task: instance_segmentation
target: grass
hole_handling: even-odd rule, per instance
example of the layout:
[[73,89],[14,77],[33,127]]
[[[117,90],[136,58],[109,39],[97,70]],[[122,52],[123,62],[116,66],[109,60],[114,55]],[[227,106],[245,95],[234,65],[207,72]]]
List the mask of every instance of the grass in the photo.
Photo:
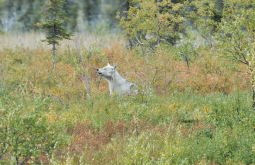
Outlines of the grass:
[[[193,61],[189,69],[177,56],[174,49],[161,47],[157,48],[153,56],[149,55],[139,54],[139,51],[125,49],[123,45],[112,39],[107,48],[95,45],[91,47],[81,47],[74,43],[69,43],[77,46],[60,47],[58,54],[58,61],[55,72],[51,70],[50,50],[46,47],[7,47],[0,49],[0,72],[1,76],[0,85],[0,112],[1,116],[0,129],[12,126],[11,116],[15,116],[20,121],[24,121],[28,118],[44,122],[38,124],[36,128],[48,128],[57,141],[52,147],[46,142],[39,145],[45,145],[47,149],[40,152],[35,148],[32,157],[26,149],[20,150],[21,154],[20,159],[32,164],[151,164],[255,164],[255,114],[251,106],[251,95],[249,91],[249,75],[246,75],[247,68],[212,55],[215,51],[208,48],[200,48],[197,60]],[[106,83],[95,75],[95,68],[105,65],[108,62],[118,64],[118,69],[122,75],[140,86],[140,95],[128,97],[109,96]],[[4,143],[0,143],[0,163],[15,163],[13,146],[9,145],[3,155],[1,149],[5,148]],[[91,97],[87,99],[84,85],[79,77],[85,74],[91,78]],[[9,136],[8,131],[6,135],[0,133],[1,140]],[[26,131],[26,123],[21,128]],[[34,118],[33,113],[39,114]]]
[[[218,94],[207,96],[193,96],[188,93],[183,93],[175,96],[161,97],[149,97],[142,100],[135,98],[123,98],[115,99],[106,97],[94,100],[93,107],[77,114],[84,114],[84,117],[79,116],[78,124],[73,127],[72,134],[71,153],[82,156],[88,164],[94,164],[191,164],[196,164],[201,162],[220,164],[236,164],[240,163],[249,164],[254,163],[254,152],[251,144],[255,143],[254,130],[254,113],[250,106],[250,96],[246,93],[229,95],[229,96]],[[62,118],[64,124],[67,119]],[[78,112],[68,112],[72,114]],[[73,119],[73,116],[67,115]]]

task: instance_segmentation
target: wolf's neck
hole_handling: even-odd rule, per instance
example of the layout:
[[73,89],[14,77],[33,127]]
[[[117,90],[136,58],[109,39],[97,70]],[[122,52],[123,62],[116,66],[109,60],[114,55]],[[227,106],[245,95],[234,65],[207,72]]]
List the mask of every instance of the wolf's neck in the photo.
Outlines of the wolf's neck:
[[117,71],[115,71],[115,75],[114,73],[112,80],[112,83],[116,84],[120,84],[126,81]]

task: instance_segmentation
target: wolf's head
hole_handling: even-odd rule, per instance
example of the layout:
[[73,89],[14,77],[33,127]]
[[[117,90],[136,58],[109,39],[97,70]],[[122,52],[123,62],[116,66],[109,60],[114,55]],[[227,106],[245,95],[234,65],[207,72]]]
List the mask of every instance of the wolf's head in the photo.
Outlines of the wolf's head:
[[108,62],[108,65],[102,68],[99,68],[96,70],[98,75],[102,76],[103,77],[108,80],[112,80],[113,78],[113,76],[116,70],[116,66],[111,66]]

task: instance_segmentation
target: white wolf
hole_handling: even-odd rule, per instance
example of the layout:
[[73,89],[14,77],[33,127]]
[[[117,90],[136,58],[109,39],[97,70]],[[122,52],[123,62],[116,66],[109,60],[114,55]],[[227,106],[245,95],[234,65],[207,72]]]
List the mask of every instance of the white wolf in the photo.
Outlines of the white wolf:
[[138,90],[136,84],[130,82],[125,79],[117,72],[116,67],[117,66],[111,66],[108,62],[108,65],[102,68],[97,69],[97,74],[101,76],[107,80],[108,82],[109,87],[110,95],[112,95],[115,93],[119,95],[121,95],[128,94],[126,95],[137,94],[138,92]]

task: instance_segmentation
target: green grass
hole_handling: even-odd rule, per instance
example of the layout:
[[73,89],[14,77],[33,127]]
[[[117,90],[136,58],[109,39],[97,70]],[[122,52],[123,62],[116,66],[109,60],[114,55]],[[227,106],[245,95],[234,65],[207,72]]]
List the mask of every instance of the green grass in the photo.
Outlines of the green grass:
[[[55,132],[63,136],[67,136],[72,142],[74,146],[77,145],[74,137],[75,133],[69,130],[75,130],[76,125],[80,123],[86,123],[91,131],[95,132],[88,138],[94,138],[103,144],[98,144],[99,148],[95,149],[84,138],[84,150],[78,154],[78,159],[83,158],[83,161],[93,164],[196,164],[200,162],[207,164],[211,163],[222,164],[253,164],[255,161],[255,154],[254,150],[255,140],[254,128],[255,124],[255,113],[252,109],[250,103],[250,95],[246,92],[233,93],[229,95],[217,94],[212,94],[207,96],[197,95],[190,93],[177,93],[167,96],[155,96],[115,97],[110,97],[107,95],[97,96],[85,101],[81,100],[71,101],[65,105],[57,102],[50,97],[40,96],[24,96],[18,93],[12,94],[4,89],[0,91],[1,110],[18,111],[20,115],[26,115],[40,110],[42,116],[52,114],[58,119],[53,121],[54,125],[62,126],[62,132]],[[122,122],[124,125],[123,134],[115,129],[115,124]],[[102,133],[109,138],[106,143],[101,138],[97,139]],[[106,128],[109,122],[113,123],[112,128]],[[75,156],[70,156],[73,162],[75,165]],[[56,107],[53,113],[51,107]],[[86,152],[89,152],[90,156],[86,156]],[[63,157],[68,157],[64,153]],[[71,144],[65,144],[66,147]]]
[[[254,163],[255,159],[254,147],[255,139],[254,131],[255,117],[254,111],[250,107],[250,97],[247,93],[243,93],[228,95],[217,94],[208,96],[195,96],[188,93],[179,93],[174,96],[162,97],[158,97],[152,96],[142,101],[137,98],[114,100],[106,98],[103,104],[100,100],[95,103],[96,109],[90,111],[89,117],[92,124],[96,127],[101,125],[108,120],[115,121],[123,120],[131,126],[133,121],[138,123],[136,130],[123,137],[115,136],[110,143],[106,145],[106,149],[95,154],[95,158],[99,159],[92,163],[99,163],[115,150],[117,158],[112,160],[111,164],[196,164],[204,161],[208,163],[225,164],[240,164],[238,163],[250,164]],[[96,106],[99,102],[102,108]],[[145,125],[139,123],[145,122]]]

